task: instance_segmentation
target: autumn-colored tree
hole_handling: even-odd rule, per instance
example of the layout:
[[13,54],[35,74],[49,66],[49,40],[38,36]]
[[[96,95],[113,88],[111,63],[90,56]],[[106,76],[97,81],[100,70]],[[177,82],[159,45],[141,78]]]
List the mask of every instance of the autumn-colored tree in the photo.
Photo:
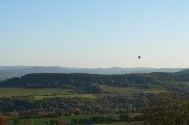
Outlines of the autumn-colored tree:
[[1,113],[0,116],[0,125],[5,125],[8,121],[7,117],[2,115]]
[[167,94],[158,94],[154,101],[150,103],[148,109],[147,108],[143,114],[143,117],[145,121],[146,125],[186,125],[188,120],[189,115],[189,111],[188,107],[189,105],[188,101],[185,96],[182,95],[178,93],[171,93]]
[[50,120],[50,125],[65,125],[63,121],[61,120]]

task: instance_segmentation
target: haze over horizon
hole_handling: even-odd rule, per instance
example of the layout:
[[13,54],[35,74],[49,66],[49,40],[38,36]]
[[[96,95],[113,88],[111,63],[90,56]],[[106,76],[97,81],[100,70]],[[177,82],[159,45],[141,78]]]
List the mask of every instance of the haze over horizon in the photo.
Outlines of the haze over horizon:
[[10,67],[10,68],[12,67],[13,69],[17,67],[19,69],[23,67],[24,68],[33,68],[37,67],[42,68],[42,67],[47,68],[57,68],[55,67],[60,68],[75,69],[138,69],[136,70],[143,69],[141,70],[148,69],[180,69],[180,70],[184,69],[188,69],[188,67],[181,67],[183,68],[177,67],[174,68],[170,67],[73,67],[57,66],[43,66],[41,65],[37,66],[39,65],[34,66],[28,65],[9,65],[5,66],[4,65],[0,66],[0,68],[3,67],[6,69],[6,67]]
[[[20,0],[16,1],[12,0],[6,1],[1,0],[0,5],[0,66],[56,66],[67,67],[90,68],[108,68],[115,67],[128,68],[139,67],[162,68],[189,68],[189,53],[188,49],[189,43],[189,29],[189,1],[185,0],[181,1],[174,0],[154,1],[147,0],[143,1],[135,0],[130,1],[124,0],[97,0],[93,1],[85,0],[57,0],[53,1],[49,0],[34,0],[30,1]],[[137,58],[141,55],[141,59]]]

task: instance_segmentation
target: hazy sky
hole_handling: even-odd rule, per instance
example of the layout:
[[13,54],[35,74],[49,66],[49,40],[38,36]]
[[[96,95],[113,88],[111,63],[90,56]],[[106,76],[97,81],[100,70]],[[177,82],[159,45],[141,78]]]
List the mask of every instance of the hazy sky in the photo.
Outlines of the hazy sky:
[[[74,67],[97,68],[122,67],[126,68],[135,67],[174,68],[189,68],[189,0],[0,0],[0,65],[3,66],[17,65],[34,66],[55,66]],[[139,61],[138,54],[142,57]]]

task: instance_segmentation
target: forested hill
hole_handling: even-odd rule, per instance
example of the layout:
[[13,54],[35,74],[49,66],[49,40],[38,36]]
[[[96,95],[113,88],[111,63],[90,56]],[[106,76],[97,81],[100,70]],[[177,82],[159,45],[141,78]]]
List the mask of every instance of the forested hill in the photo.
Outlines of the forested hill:
[[0,66],[0,80],[5,80],[8,78],[19,77],[23,76],[27,74],[36,73],[80,73],[97,74],[103,74],[107,75],[118,74],[122,74],[139,73],[143,73],[160,72],[177,72],[183,70],[183,68],[159,68],[161,69],[155,68],[144,68],[140,67],[136,68],[121,68],[117,67],[107,68],[77,68],[59,67],[54,67],[36,66]]
[[14,78],[8,79],[0,84],[2,86],[6,86],[13,87],[11,86],[28,87],[39,88],[39,87],[43,88],[60,87],[67,88],[86,87],[93,86],[98,87],[98,85],[109,85],[113,86],[130,87],[137,87],[152,88],[157,89],[155,88],[174,89],[182,90],[188,87],[184,84],[180,84],[183,82],[189,82],[189,73],[183,72],[185,73],[179,72],[177,73],[155,73],[135,74],[114,75],[106,75],[92,74],[74,73],[70,74],[58,73],[40,73],[28,74],[19,78]]

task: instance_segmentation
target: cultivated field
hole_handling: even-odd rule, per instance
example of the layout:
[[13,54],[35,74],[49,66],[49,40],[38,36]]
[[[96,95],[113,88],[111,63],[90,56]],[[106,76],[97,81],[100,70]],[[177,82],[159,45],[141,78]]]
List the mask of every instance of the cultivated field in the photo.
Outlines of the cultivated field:
[[52,88],[46,88],[40,89],[42,88],[35,89],[19,88],[0,88],[0,97],[4,97],[19,96],[27,96],[31,95],[34,96],[34,99],[39,100],[45,98],[51,98],[60,97],[65,98],[67,97],[72,98],[76,97],[89,98],[97,98],[92,94],[83,94],[73,93],[73,90],[71,89]]
[[100,87],[107,93],[99,94],[79,94],[78,91],[86,91],[83,89],[88,89],[86,88],[66,89],[60,88],[37,88],[33,89],[25,88],[0,88],[0,97],[4,97],[19,96],[34,96],[35,99],[38,100],[45,98],[49,98],[60,97],[64,98],[67,97],[73,98],[74,97],[93,98],[102,98],[106,96],[116,96],[121,95],[119,96],[131,95],[135,94],[137,92],[145,92],[153,93],[166,92],[166,90],[156,90],[146,89],[134,87],[116,87],[104,85],[100,85]]

